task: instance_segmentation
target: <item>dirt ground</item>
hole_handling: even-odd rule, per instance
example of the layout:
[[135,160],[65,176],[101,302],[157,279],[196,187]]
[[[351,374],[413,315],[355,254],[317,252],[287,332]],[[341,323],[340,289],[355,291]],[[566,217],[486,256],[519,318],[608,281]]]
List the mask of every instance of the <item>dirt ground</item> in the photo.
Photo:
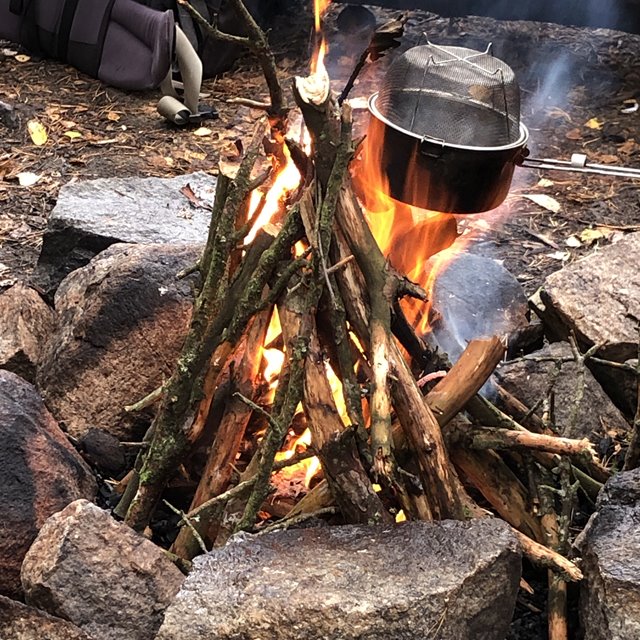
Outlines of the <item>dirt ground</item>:
[[[204,123],[209,133],[194,128],[180,129],[168,124],[155,112],[156,92],[128,93],[105,86],[57,62],[26,57],[14,44],[0,43],[0,291],[19,280],[28,280],[35,265],[47,220],[61,186],[72,181],[115,176],[173,176],[199,170],[215,173],[219,159],[237,154],[237,140],[246,141],[260,112],[224,102],[231,97],[267,98],[262,77],[253,60],[245,56],[224,77],[204,82],[205,102],[216,106],[220,118]],[[410,16],[403,48],[427,41],[484,49],[492,41],[495,54],[515,69],[520,84],[522,101],[521,118],[530,130],[529,148],[533,156],[567,160],[573,152],[587,153],[592,163],[640,166],[640,90],[640,36],[620,32],[473,17],[452,22],[431,14],[416,12]],[[459,218],[459,225],[475,233],[475,245],[499,260],[519,279],[528,294],[533,293],[550,273],[630,231],[640,230],[640,180],[517,169],[510,195],[502,206],[489,214]],[[312,14],[306,9],[273,21],[271,37],[285,86],[292,75],[307,71]],[[326,22],[330,49],[328,64],[335,88],[341,89],[363,44],[335,27],[339,6],[333,6]],[[368,116],[363,102],[378,86],[395,53],[366,68],[352,93],[358,130],[365,133]],[[536,599],[522,598],[511,639],[544,638],[544,595]],[[27,125],[35,119],[43,125],[48,138],[42,145],[34,144]],[[379,22],[397,14],[377,8],[373,10]],[[21,179],[36,183],[21,186]]]

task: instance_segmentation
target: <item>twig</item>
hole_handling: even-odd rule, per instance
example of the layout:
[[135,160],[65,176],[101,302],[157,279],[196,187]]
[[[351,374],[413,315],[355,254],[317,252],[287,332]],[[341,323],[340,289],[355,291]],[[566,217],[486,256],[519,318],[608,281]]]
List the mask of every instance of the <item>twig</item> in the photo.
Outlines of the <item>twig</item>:
[[273,531],[284,530],[302,523],[311,519],[318,518],[328,515],[334,515],[340,512],[336,507],[325,507],[310,513],[302,513],[292,517],[288,517],[278,522],[266,527],[258,532],[257,535],[262,535],[273,532]]
[[260,101],[247,98],[236,97],[234,98],[229,98],[224,101],[228,104],[236,104],[249,107],[255,109],[267,111],[271,110],[271,104],[267,102]]
[[194,538],[197,542],[199,546],[202,553],[207,553],[207,549],[205,544],[202,538],[196,529],[193,525],[189,517],[181,510],[177,508],[170,504],[167,500],[163,500],[164,504],[173,512],[180,516],[181,520],[189,529]]
[[165,390],[165,386],[161,385],[155,389],[150,393],[146,396],[140,400],[130,405],[125,406],[124,410],[129,413],[141,411],[155,403],[155,402],[161,398]]
[[464,433],[463,440],[470,447],[474,449],[503,449],[518,448],[531,449],[550,452],[560,455],[578,455],[586,453],[594,456],[593,444],[586,438],[579,440],[539,434],[523,431],[508,430],[489,427],[476,427]]

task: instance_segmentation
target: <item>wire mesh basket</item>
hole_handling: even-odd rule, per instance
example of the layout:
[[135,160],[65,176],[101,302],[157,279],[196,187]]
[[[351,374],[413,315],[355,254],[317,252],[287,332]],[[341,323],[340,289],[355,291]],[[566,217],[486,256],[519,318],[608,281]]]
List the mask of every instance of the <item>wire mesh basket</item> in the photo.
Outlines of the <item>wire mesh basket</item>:
[[430,43],[410,48],[392,64],[387,73],[377,99],[376,106],[381,115],[393,125],[419,136],[434,139],[452,145],[479,147],[497,147],[512,144],[520,139],[520,101],[519,88],[512,69],[491,54],[491,45],[483,52],[461,47],[440,46]]

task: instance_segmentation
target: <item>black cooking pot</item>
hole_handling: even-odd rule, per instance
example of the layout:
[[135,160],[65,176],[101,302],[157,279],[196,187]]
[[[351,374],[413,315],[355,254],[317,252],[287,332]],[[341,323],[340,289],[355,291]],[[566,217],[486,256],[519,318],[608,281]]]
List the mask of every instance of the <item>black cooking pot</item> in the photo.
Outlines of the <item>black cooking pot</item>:
[[521,163],[528,154],[526,147],[529,135],[527,128],[521,122],[519,126],[520,135],[517,141],[508,145],[493,147],[464,146],[417,135],[392,123],[381,114],[376,106],[377,92],[369,100],[369,108],[371,115],[367,137],[369,141],[381,141],[382,148],[374,150],[379,159],[383,173],[388,180],[389,194],[394,199],[425,209],[444,212],[465,214],[480,213],[497,207],[504,201],[509,191],[515,166]]

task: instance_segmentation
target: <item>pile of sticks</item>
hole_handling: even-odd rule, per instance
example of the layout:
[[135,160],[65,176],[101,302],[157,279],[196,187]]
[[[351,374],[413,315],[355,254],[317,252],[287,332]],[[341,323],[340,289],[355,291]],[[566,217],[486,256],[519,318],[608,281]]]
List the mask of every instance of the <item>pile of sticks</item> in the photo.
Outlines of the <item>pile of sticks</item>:
[[[310,155],[286,137],[286,116],[280,87],[269,106],[269,126],[260,123],[234,175],[220,171],[206,247],[195,269],[201,278],[189,332],[173,375],[160,391],[161,404],[117,510],[137,531],[146,529],[167,485],[203,438],[209,438],[208,459],[171,552],[186,561],[210,546],[223,544],[236,531],[256,532],[275,471],[312,453],[303,453],[284,463],[275,462],[300,402],[312,437],[312,450],[320,459],[323,479],[291,511],[278,526],[288,526],[310,516],[337,515],[346,523],[390,523],[400,508],[409,520],[467,519],[497,515],[513,526],[528,559],[549,569],[555,625],[565,625],[566,582],[581,579],[580,568],[569,560],[569,527],[578,488],[593,499],[609,474],[596,458],[588,441],[557,438],[549,425],[500,388],[496,405],[477,394],[504,355],[504,344],[498,336],[473,341],[453,366],[427,348],[405,319],[398,301],[405,295],[424,299],[426,293],[395,270],[377,247],[353,188],[348,168],[358,148],[352,139],[352,113],[348,102],[334,99],[326,74],[321,71],[293,82],[293,97],[313,141]],[[272,173],[260,171],[256,164],[268,137],[271,149],[287,145],[303,179],[277,219],[260,229],[250,243],[244,244],[264,201],[250,214],[249,201],[254,190],[269,183]],[[261,355],[268,323],[275,308],[280,318],[285,357],[274,400],[268,408],[258,403]],[[262,422],[265,434],[241,473],[236,466],[250,422]],[[325,366],[326,359],[341,380],[350,424],[347,428],[338,413]],[[417,382],[427,363],[427,371],[447,370],[435,384]],[[263,38],[248,21],[249,38]]]

